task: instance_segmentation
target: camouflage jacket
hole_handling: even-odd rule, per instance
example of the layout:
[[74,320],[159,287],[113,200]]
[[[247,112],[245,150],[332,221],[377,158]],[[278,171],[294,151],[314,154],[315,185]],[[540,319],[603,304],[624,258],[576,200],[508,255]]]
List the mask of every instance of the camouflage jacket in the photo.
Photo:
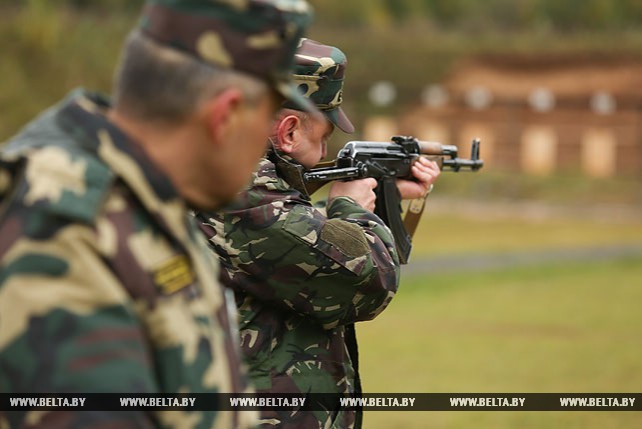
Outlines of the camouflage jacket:
[[[215,258],[209,258],[206,244],[172,184],[136,144],[106,120],[101,111],[108,107],[106,99],[78,91],[27,126],[21,133],[1,148],[0,162],[0,392],[64,392],[185,393],[244,392],[247,377],[242,375],[236,322],[231,322],[223,290],[217,280]],[[256,413],[210,412],[16,412],[0,416],[0,427],[54,428],[59,427],[146,428],[239,428],[256,422]]]
[[[391,233],[378,217],[347,198],[336,198],[327,208],[327,215],[314,208],[306,195],[298,191],[277,175],[274,163],[267,158],[262,160],[251,186],[229,210],[211,214],[198,214],[202,229],[222,261],[222,277],[224,284],[234,290],[240,314],[241,346],[250,368],[250,376],[258,392],[289,393],[354,393],[354,370],[345,342],[345,326],[358,321],[370,320],[384,310],[398,289],[399,265]],[[287,414],[272,412],[262,412],[262,427],[301,428],[352,428],[354,413],[331,411],[325,412]]]

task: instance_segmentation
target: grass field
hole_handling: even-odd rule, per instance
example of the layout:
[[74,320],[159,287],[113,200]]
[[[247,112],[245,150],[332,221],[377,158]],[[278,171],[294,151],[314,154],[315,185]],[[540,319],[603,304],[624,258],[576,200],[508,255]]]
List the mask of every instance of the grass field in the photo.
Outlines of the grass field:
[[604,220],[591,219],[587,214],[579,210],[576,217],[563,217],[539,219],[529,219],[525,217],[498,214],[494,215],[478,215],[473,212],[463,213],[431,213],[429,205],[427,211],[423,216],[413,241],[412,259],[441,255],[459,255],[473,253],[506,252],[517,252],[529,250],[564,249],[637,244],[642,245],[642,217],[636,221],[618,222],[610,221],[606,215]]
[[[359,333],[363,385],[367,392],[639,392],[642,385],[642,366],[640,338],[642,333],[642,257],[628,257],[613,260],[565,263],[550,262],[526,267],[402,276],[401,289],[387,310],[377,320],[360,324]],[[543,249],[612,245],[619,243],[642,243],[641,224],[616,225],[598,222],[563,220],[532,222],[518,220],[482,222],[434,215],[420,229],[421,234],[415,242],[420,257],[449,254],[454,256],[492,249],[504,252]],[[642,412],[370,412],[365,419],[365,428],[521,428],[642,428]],[[453,237],[468,240],[453,244]]]

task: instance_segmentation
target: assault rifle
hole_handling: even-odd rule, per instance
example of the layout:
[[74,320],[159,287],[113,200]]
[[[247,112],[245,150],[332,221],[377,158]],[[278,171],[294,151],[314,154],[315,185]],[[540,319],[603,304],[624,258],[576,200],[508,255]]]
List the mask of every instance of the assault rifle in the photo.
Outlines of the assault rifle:
[[401,197],[396,185],[396,178],[413,179],[411,167],[419,156],[427,156],[437,162],[442,171],[476,171],[483,167],[483,160],[479,159],[480,139],[473,140],[470,159],[459,158],[456,146],[418,140],[412,137],[396,136],[388,142],[350,141],[340,150],[336,160],[321,164],[303,173],[306,190],[311,194],[328,182],[335,180],[351,180],[371,177],[377,179],[378,185],[375,191],[377,202],[375,212],[392,231],[401,263],[406,264],[412,247],[412,235],[424,208],[424,200],[413,200],[408,207],[406,218],[402,221]]

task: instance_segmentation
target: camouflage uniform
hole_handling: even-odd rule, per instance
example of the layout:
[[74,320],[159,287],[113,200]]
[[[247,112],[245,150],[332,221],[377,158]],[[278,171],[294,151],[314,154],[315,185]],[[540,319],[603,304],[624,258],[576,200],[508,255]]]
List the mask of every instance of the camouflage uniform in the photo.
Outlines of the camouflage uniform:
[[[221,212],[197,215],[202,229],[222,261],[222,280],[234,291],[240,314],[241,346],[250,367],[250,378],[259,392],[284,393],[319,393],[348,394],[360,390],[356,384],[354,363],[346,346],[346,337],[353,322],[372,319],[385,309],[398,288],[399,263],[391,233],[378,217],[344,196],[332,200],[325,213],[314,208],[297,174],[303,167],[295,161],[271,151],[261,162],[250,187],[233,206]],[[297,428],[352,428],[356,418],[355,412],[338,411],[336,407],[327,411],[288,413],[266,411],[261,414],[262,427]],[[314,56],[302,56],[300,47],[294,79],[306,87],[323,88],[337,72],[344,73],[338,65],[344,62],[334,48],[333,57],[323,56],[315,65]],[[331,91],[317,94],[317,99],[311,97],[319,107],[321,99],[334,100],[334,110],[340,102],[341,85],[335,85]],[[339,113],[330,109],[321,109],[339,122]],[[322,70],[318,86],[312,75],[317,74]],[[341,121],[342,128],[350,128],[350,122]]]
[[[241,366],[237,325],[232,314],[233,304],[219,284],[217,264],[189,214],[185,203],[168,178],[137,144],[106,119],[107,98],[78,90],[29,124],[0,150],[0,391],[15,393],[75,393],[108,392],[134,393],[247,392],[247,373]],[[191,28],[190,37],[211,27],[207,37],[221,35],[220,54],[227,37],[236,38],[227,58],[237,62],[223,66],[248,71],[258,63],[266,67],[254,73],[288,94],[287,83],[276,69],[287,66],[309,17],[305,1],[189,1],[182,10],[180,1],[149,1],[142,18],[143,32],[156,39],[155,31],[177,20],[171,44],[217,65],[204,54],[215,54],[216,50],[202,48],[208,44],[181,44],[181,29]],[[185,412],[13,412],[0,415],[0,427],[203,428],[245,428],[256,424],[255,412],[216,412],[214,403],[211,411]],[[290,33],[270,45],[239,52],[245,43],[239,38],[269,31],[281,33],[285,26]],[[218,13],[231,23],[245,20],[241,29],[221,28]],[[258,25],[248,27],[248,19]],[[265,57],[257,56],[265,48]]]
[[[1,276],[0,281],[0,374],[1,392],[239,392],[247,387],[245,378],[241,378],[234,333],[211,262],[207,260],[181,200],[170,182],[136,146],[98,112],[105,102],[87,94],[76,94],[39,118],[4,148],[3,218],[0,227]],[[149,416],[106,414],[98,418],[119,427],[150,427],[156,418],[165,427],[175,427],[175,412]],[[211,428],[215,422],[229,428],[241,415],[183,415],[187,421]],[[9,417],[39,421],[40,427],[52,427],[55,422],[32,415]],[[52,415],[51,419],[69,417]]]

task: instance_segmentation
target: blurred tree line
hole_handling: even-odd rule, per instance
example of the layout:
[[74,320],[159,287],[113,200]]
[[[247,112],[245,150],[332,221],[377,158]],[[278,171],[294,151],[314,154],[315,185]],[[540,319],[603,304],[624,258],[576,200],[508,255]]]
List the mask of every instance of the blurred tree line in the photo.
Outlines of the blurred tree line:
[[[642,24],[642,0],[487,0],[483,2],[476,0],[309,0],[316,8],[317,16],[322,19],[325,26],[393,26],[410,22],[423,21],[438,29],[466,30],[523,31],[543,28],[561,32],[586,31],[597,31],[634,29]],[[0,0],[0,6],[32,6],[45,3],[52,7],[68,6],[78,10],[103,10],[138,11],[143,0]]]
[[418,19],[424,20],[439,29],[513,31],[544,28],[559,32],[619,30],[638,27],[642,22],[642,2],[637,0],[487,0],[483,2],[476,0],[323,0],[318,2],[327,21],[340,26],[345,25],[397,25]]
[[[358,127],[361,118],[379,110],[369,102],[368,90],[375,81],[388,80],[397,85],[398,99],[387,110],[396,109],[416,100],[422,88],[443,78],[459,58],[481,53],[550,52],[623,52],[642,56],[642,0],[452,0],[308,0],[314,5],[316,17],[308,37],[338,46],[348,55],[349,63],[345,106]],[[135,23],[144,0],[0,0],[0,12],[3,18],[0,29],[0,141],[4,140],[35,114],[57,100],[74,87],[81,86],[109,92],[114,68],[123,39]]]

